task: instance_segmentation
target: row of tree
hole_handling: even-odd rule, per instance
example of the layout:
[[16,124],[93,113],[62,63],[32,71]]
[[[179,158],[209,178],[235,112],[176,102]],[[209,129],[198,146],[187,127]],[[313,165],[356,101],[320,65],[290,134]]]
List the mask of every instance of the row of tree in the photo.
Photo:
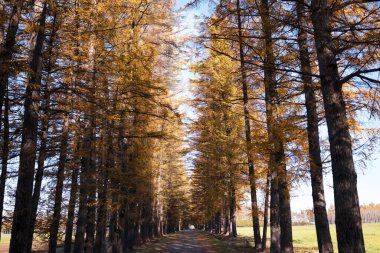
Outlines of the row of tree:
[[15,1],[0,1],[0,87],[1,145],[0,224],[5,215],[12,223],[9,253],[31,253],[33,238],[48,240],[48,252],[56,252],[58,244],[63,244],[65,252],[128,252],[133,246],[153,237],[178,230],[182,224],[186,224],[186,191],[188,183],[182,160],[183,153],[181,119],[172,92],[174,70],[173,62],[176,52],[174,45],[172,23],[172,1],[132,0],[128,1],[88,0],[38,0],[32,1],[19,0]]
[[[367,156],[376,143],[378,130],[360,123],[368,118],[379,116],[379,63],[380,43],[379,4],[375,1],[350,1],[305,0],[283,1],[261,0],[222,0],[217,3],[212,16],[206,20],[199,42],[206,55],[193,69],[199,76],[194,82],[194,106],[199,114],[193,125],[192,145],[195,150],[192,201],[203,204],[194,207],[195,220],[209,231],[220,232],[229,232],[231,236],[236,236],[235,214],[237,204],[248,187],[250,191],[254,238],[256,250],[265,249],[268,222],[270,226],[270,252],[293,252],[292,223],[290,205],[290,193],[293,183],[306,177],[311,181],[313,207],[319,252],[333,252],[328,216],[324,195],[323,180],[324,169],[331,167],[333,178],[336,226],[339,252],[365,252],[357,187],[357,177],[354,160],[355,151],[360,162],[360,151]],[[327,127],[328,143],[324,143],[319,130],[321,125]],[[263,233],[260,232],[259,215],[263,215]],[[227,229],[220,229],[220,224],[224,224]],[[263,200],[259,203],[260,195]]]

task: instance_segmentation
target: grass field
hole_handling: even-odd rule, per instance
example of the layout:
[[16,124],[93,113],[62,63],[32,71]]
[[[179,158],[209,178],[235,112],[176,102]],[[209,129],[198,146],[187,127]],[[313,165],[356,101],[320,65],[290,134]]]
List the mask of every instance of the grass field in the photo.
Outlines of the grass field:
[[3,234],[1,235],[0,248],[0,253],[4,253],[8,252],[10,238],[10,234]]
[[[315,225],[301,225],[297,226],[293,226],[293,234],[294,246],[299,250],[296,252],[314,252],[311,250],[317,250],[317,241],[315,229]],[[364,223],[363,228],[366,251],[368,253],[380,253],[380,223]],[[247,236],[252,237],[253,234],[252,227],[237,227],[238,235],[243,237]],[[337,242],[336,238],[335,225],[330,225],[330,230],[333,242],[334,247],[334,251],[337,252]]]

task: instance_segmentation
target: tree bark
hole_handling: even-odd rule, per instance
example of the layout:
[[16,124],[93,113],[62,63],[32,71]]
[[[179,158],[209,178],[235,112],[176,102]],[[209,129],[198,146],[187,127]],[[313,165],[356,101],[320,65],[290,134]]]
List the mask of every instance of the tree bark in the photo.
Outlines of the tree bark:
[[78,187],[78,180],[79,168],[74,163],[74,167],[72,171],[71,186],[69,203],[68,207],[68,211],[66,225],[65,234],[64,249],[64,253],[71,253],[72,240],[73,230],[73,225],[75,213],[75,206],[77,197]]
[[290,193],[287,172],[286,168],[285,157],[284,145],[282,142],[280,145],[281,149],[280,153],[281,159],[279,166],[279,192],[280,214],[281,240],[281,252],[286,253],[292,253],[293,251],[292,223],[291,215],[290,200]]
[[309,151],[309,159],[312,191],[315,222],[319,252],[322,253],[329,253],[333,252],[333,247],[330,232],[325,200],[324,196],[323,177],[323,172],[319,138],[317,106],[316,99],[314,90],[317,88],[313,85],[311,73],[312,74],[310,59],[310,54],[308,49],[307,34],[302,27],[307,22],[304,16],[305,10],[303,0],[299,0],[296,2],[297,12],[298,34],[299,53],[301,68],[301,78],[304,85],[305,101],[307,116],[307,127]]
[[259,13],[261,17],[262,27],[262,31],[264,39],[264,50],[265,54],[264,63],[264,74],[265,96],[267,120],[268,135],[270,150],[270,161],[269,165],[271,172],[271,225],[271,252],[274,253],[280,252],[285,253],[289,253],[293,252],[291,218],[289,190],[287,183],[287,177],[285,159],[285,155],[282,131],[280,124],[280,119],[278,113],[278,108],[280,105],[279,95],[277,91],[277,85],[275,73],[275,63],[273,47],[272,28],[270,17],[270,13],[268,0],[261,0],[259,7]]
[[11,239],[10,246],[10,252],[14,253],[18,252],[22,253],[29,252],[31,211],[32,203],[33,180],[36,155],[37,133],[38,135],[39,92],[41,80],[42,56],[42,51],[45,35],[45,23],[47,7],[47,3],[45,1],[38,23],[38,31],[36,35],[35,41],[32,46],[32,54],[30,64],[31,74],[29,75],[24,105],[24,114],[22,138],[19,165],[19,173],[16,192],[15,206],[13,218]]
[[238,24],[239,46],[240,66],[242,87],[244,106],[245,135],[246,139],[246,149],[248,161],[249,177],[250,182],[251,198],[252,215],[253,227],[253,231],[255,243],[255,248],[260,251],[261,248],[261,240],[259,219],[258,212],[257,202],[256,187],[256,181],[253,161],[252,150],[251,131],[249,117],[249,101],[248,97],[247,76],[245,64],[244,41],[243,41],[241,13],[240,0],[237,0],[237,16]]
[[19,1],[15,1],[12,7],[12,11],[10,12],[9,22],[6,33],[6,37],[4,39],[4,33],[2,30],[2,36],[1,40],[3,40],[0,44],[0,104],[0,119],[2,115],[2,110],[3,102],[6,91],[8,84],[8,79],[10,75],[11,71],[11,63],[15,47],[16,41],[16,35],[18,30],[20,17],[21,17],[21,13],[25,0],[21,0]]
[[[88,105],[89,112],[88,113],[89,126],[88,133],[88,146],[85,147],[89,149],[88,152],[89,165],[87,172],[88,172],[86,180],[87,180],[87,189],[88,193],[87,208],[86,235],[85,244],[85,252],[94,252],[95,234],[96,210],[96,179],[97,175],[96,152],[96,139],[95,135],[96,127],[95,113],[96,113],[95,105],[90,101]],[[88,70],[90,75],[89,78],[90,87],[89,88],[89,99],[95,99],[96,83],[97,79],[96,72],[96,39],[94,35],[90,35],[89,42],[89,49],[88,56],[90,61]],[[95,1],[92,1],[92,8],[95,8]]]
[[[81,146],[81,151],[85,153],[81,158],[81,170],[80,174],[79,197],[79,207],[77,216],[76,229],[75,241],[74,246],[74,253],[81,253],[84,251],[86,226],[87,218],[87,212],[88,192],[87,179],[90,163],[89,154],[88,156],[89,151],[84,152],[84,147],[90,147],[90,141],[89,130],[90,128],[87,124],[86,130],[85,137],[82,141]],[[89,123],[88,119],[86,123]]]
[[102,182],[99,188],[99,204],[98,209],[97,230],[95,244],[94,253],[106,253],[106,247],[107,243],[106,236],[107,214],[107,199],[109,179],[109,173],[113,170],[114,166],[113,153],[113,147],[112,134],[113,126],[111,122],[107,135],[106,146],[107,148],[105,158],[105,163],[103,169],[104,170],[101,180]]
[[234,185],[231,185],[230,194],[230,200],[229,209],[230,207],[229,214],[230,212],[229,226],[230,234],[228,234],[232,237],[237,237],[236,220],[236,198],[235,189]]
[[69,133],[69,116],[67,112],[64,119],[64,124],[62,134],[62,138],[60,146],[60,154],[58,167],[57,174],[57,180],[56,184],[54,205],[53,212],[52,222],[50,226],[49,245],[49,253],[56,253],[58,235],[59,225],[61,216],[62,196],[63,191],[64,175],[65,167],[67,159],[67,153]]
[[355,169],[352,151],[352,142],[347,121],[345,103],[342,91],[342,86],[338,71],[336,56],[334,52],[334,44],[331,32],[331,23],[332,7],[329,6],[327,0],[311,0],[311,6],[312,20],[321,81],[321,86],[323,98],[330,145],[332,171],[333,177],[336,226],[338,246],[339,252],[352,253],[364,253],[365,249],[357,188],[357,175]]
[[37,166],[37,170],[35,174],[33,195],[32,198],[32,209],[30,225],[29,245],[28,248],[29,252],[31,252],[33,237],[34,230],[36,221],[41,188],[42,184],[44,169],[45,160],[47,155],[47,139],[49,126],[50,114],[50,89],[51,77],[53,65],[53,61],[51,56],[56,33],[57,29],[58,29],[56,19],[54,15],[53,28],[48,45],[47,55],[49,55],[48,63],[46,68],[47,76],[45,83],[45,89],[41,111],[43,111],[43,114],[41,118],[41,132],[39,153],[38,157]]
[[265,192],[264,209],[264,213],[263,230],[262,245],[262,249],[265,250],[266,248],[267,235],[268,219],[269,200],[270,186],[271,177],[270,176],[269,167],[268,169],[267,179],[266,183]]
[[0,191],[0,240],[1,238],[1,229],[3,217],[2,213],[3,213],[5,190],[7,176],[7,172],[9,155],[10,135],[9,137],[9,111],[10,107],[9,102],[8,92],[6,92],[6,96],[4,102],[5,106],[4,107],[4,123],[3,140],[3,144],[1,158],[2,169],[1,170]]
[[0,17],[1,15],[2,19],[0,19],[0,48],[3,48],[3,44],[5,40],[5,27],[7,16],[5,10],[5,2],[4,0],[0,0]]

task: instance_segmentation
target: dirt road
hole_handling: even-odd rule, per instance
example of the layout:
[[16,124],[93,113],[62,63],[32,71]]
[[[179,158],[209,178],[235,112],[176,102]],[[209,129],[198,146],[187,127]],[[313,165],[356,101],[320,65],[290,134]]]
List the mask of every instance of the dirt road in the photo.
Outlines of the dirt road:
[[234,248],[226,242],[220,241],[216,239],[210,235],[204,232],[195,230],[185,230],[174,234],[168,235],[154,243],[148,244],[138,249],[136,249],[136,253],[152,253],[156,252],[161,253],[224,253],[253,252],[246,249],[236,249]]

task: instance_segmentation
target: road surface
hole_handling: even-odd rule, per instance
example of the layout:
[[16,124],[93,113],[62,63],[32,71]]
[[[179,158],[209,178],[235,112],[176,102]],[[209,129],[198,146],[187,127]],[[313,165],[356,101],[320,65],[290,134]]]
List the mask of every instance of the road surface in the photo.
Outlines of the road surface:
[[161,253],[228,253],[254,252],[252,250],[239,248],[238,250],[234,248],[226,242],[217,240],[213,237],[205,232],[194,230],[186,230],[165,236],[164,238],[152,243],[145,245],[140,248],[136,249],[135,253],[152,253],[156,252]]

